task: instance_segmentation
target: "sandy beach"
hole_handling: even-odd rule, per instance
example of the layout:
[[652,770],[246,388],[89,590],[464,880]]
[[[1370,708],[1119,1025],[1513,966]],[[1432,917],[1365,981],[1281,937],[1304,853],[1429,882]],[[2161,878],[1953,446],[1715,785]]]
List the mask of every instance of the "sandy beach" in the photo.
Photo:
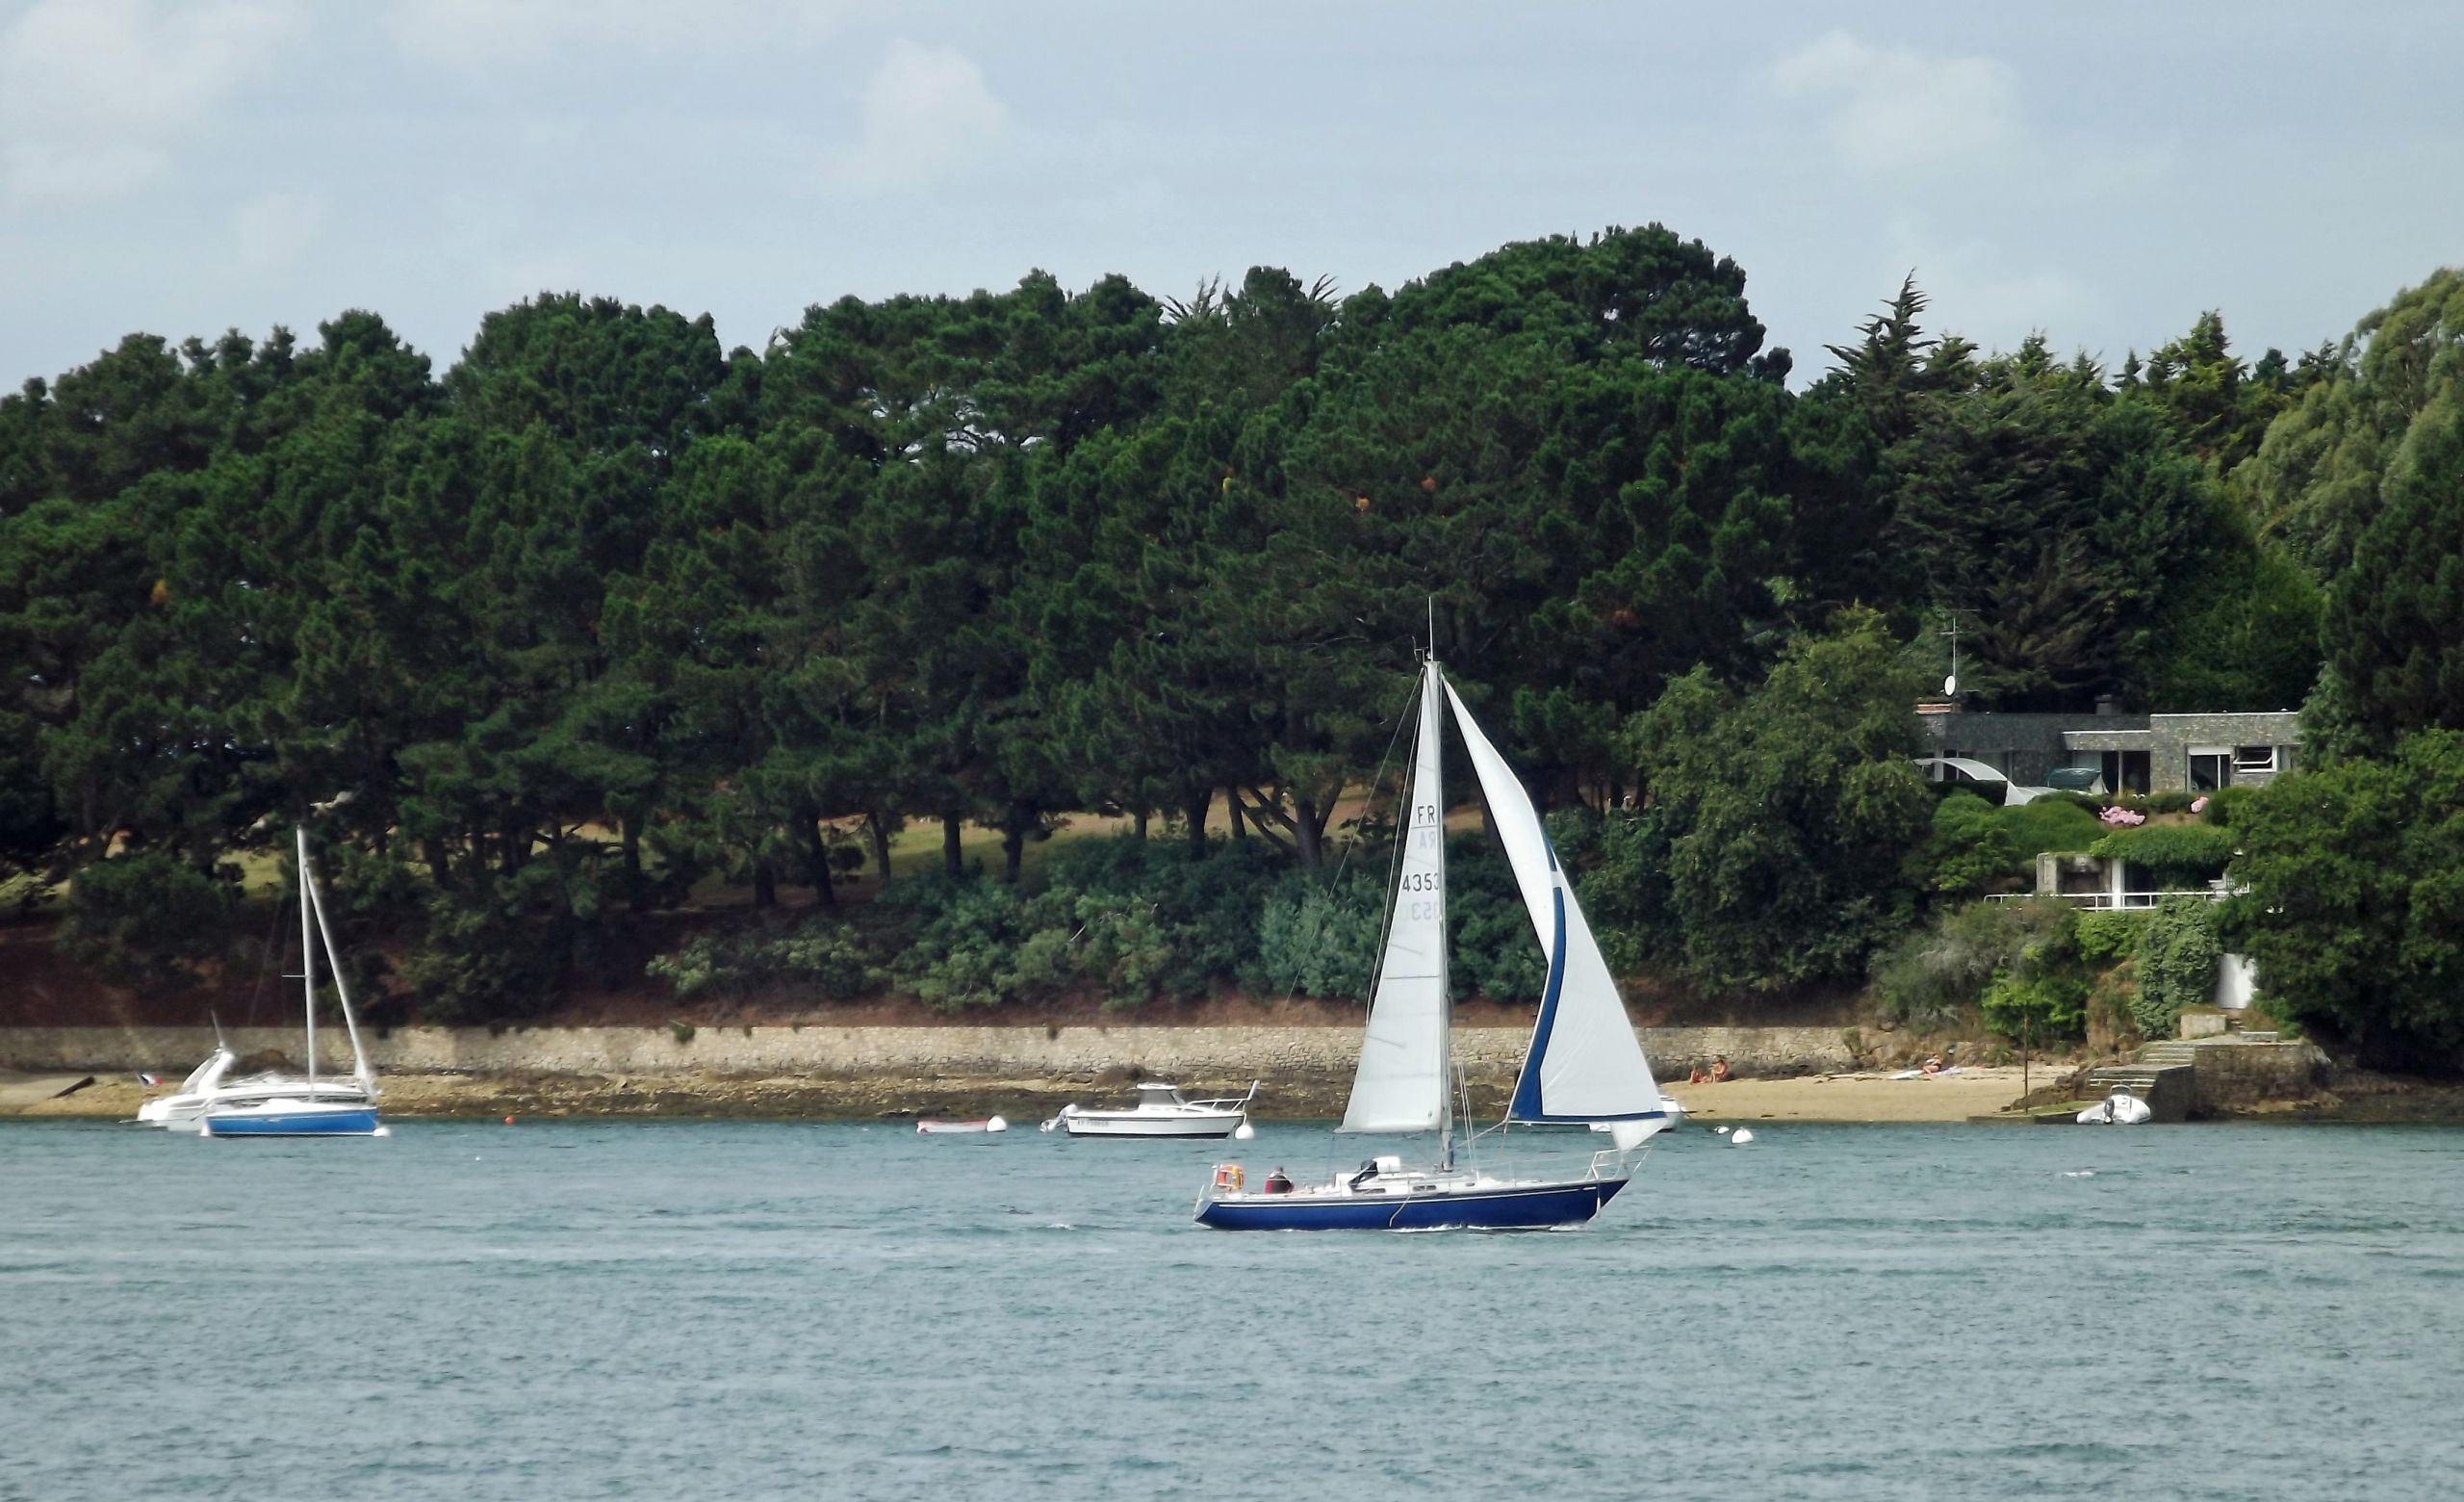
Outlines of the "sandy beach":
[[[630,1080],[557,1075],[517,1078],[462,1075],[398,1075],[383,1078],[386,1113],[398,1117],[542,1113],[562,1116],[864,1116],[1004,1110],[1018,1119],[1089,1095],[1087,1083],[1053,1080],[826,1080],[679,1075]],[[1932,1078],[1896,1079],[1877,1072],[1667,1086],[1699,1121],[1956,1122],[1999,1110],[2021,1095],[2021,1071],[1994,1067]],[[106,1076],[65,1097],[36,1099],[35,1076],[18,1076],[14,1099],[0,1100],[0,1114],[127,1119],[151,1092],[125,1076]],[[1272,1090],[1261,1098],[1259,1115],[1314,1117],[1340,1108],[1340,1090]],[[2068,1072],[2059,1066],[2036,1068],[2032,1079],[2040,1089]],[[44,1082],[54,1089],[77,1076]]]
[[[1683,1103],[1694,1119],[1707,1122],[1765,1120],[1870,1123],[1955,1122],[1998,1111],[2022,1096],[2022,1071],[2016,1067],[1966,1069],[1956,1075],[1899,1079],[1886,1073],[1861,1073],[1772,1079],[1742,1078],[1715,1084],[1668,1083],[1666,1091]],[[2040,1090],[2072,1073],[2068,1066],[2038,1066],[2029,1072],[2029,1083]]]

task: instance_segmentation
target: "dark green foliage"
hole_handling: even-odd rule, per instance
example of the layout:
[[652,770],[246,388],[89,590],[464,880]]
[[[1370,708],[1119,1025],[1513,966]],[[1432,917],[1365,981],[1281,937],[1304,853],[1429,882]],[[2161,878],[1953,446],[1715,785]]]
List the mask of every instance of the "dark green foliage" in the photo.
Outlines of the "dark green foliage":
[[2201,897],[2168,897],[2149,918],[2137,948],[2138,993],[2132,1003],[2133,1019],[2142,1037],[2152,1039],[2169,1038],[2176,1032],[2176,1022],[2184,1008],[2209,1005],[2213,997],[2218,964],[2222,952],[2218,932],[2217,903]]
[[1926,835],[1933,806],[1912,762],[1914,684],[1877,620],[1858,614],[1835,635],[1801,641],[1788,649],[1758,688],[1737,695],[1701,669],[1681,679],[1628,731],[1650,802],[1637,820],[1650,830],[1610,840],[1612,864],[1664,855],[1665,897],[1651,884],[1631,896],[1625,911],[1663,943],[1676,939],[1680,968],[1707,986],[1765,986],[1859,972],[1868,952],[1893,936],[1913,904],[1906,865]]
[[2410,731],[2426,728],[2464,729],[2464,381],[2451,382],[2412,420],[2384,477],[2376,512],[2358,531],[2349,567],[2335,577],[2324,630],[2331,666],[2345,687],[2347,710],[2374,743],[2383,746]]
[[1546,959],[1504,854],[1484,834],[1463,833],[1449,838],[1447,908],[1451,935],[1449,968],[1451,994],[1458,998],[1480,997],[1499,1002],[1537,1003],[1546,980]]
[[193,981],[200,964],[218,956],[230,938],[225,924],[232,912],[232,888],[226,883],[159,852],[138,851],[85,867],[75,879],[61,934],[62,947],[71,955],[101,968],[125,985],[149,986]]
[[2092,809],[2073,799],[2059,797],[2040,797],[2024,805],[2007,806],[1997,811],[1997,816],[2008,834],[2018,861],[2031,864],[2037,855],[2046,852],[2084,852],[2108,831]]
[[2234,834],[2223,827],[2203,823],[2150,823],[2107,833],[2089,847],[2088,853],[2103,858],[2127,860],[2148,868],[2168,887],[2200,885],[2222,874],[2236,848]]
[[1925,1032],[1954,1028],[1977,1011],[1990,1028],[2015,1040],[2026,1030],[2039,1044],[2076,1036],[2083,1023],[2087,986],[2076,937],[2076,913],[2065,902],[2041,900],[1972,903],[1943,910],[1927,928],[1909,931],[1876,956],[1871,972],[1874,995],[1887,1019]]
[[[892,980],[951,1007],[1091,992],[1119,1006],[1237,980],[1357,995],[1377,902],[1334,840],[1402,714],[1417,650],[1433,649],[1544,808],[1616,964],[1663,966],[1714,988],[1770,988],[1855,973],[1934,899],[2009,883],[2036,851],[2081,845],[2076,810],[1932,804],[1906,765],[1918,625],[1960,611],[1965,686],[1986,704],[2072,709],[2108,689],[2152,709],[2274,709],[2309,691],[2305,765],[2458,721],[2461,283],[2443,272],[2371,316],[2340,349],[2243,361],[2214,313],[2113,378],[2035,340],[1998,355],[1932,332],[1912,275],[1799,398],[1732,261],[1659,225],[1514,243],[1408,284],[1348,297],[1270,267],[1167,303],[1114,276],[1073,293],[1039,271],[1007,291],[818,304],[757,351],[721,350],[709,318],[553,293],[495,312],[441,374],[370,312],[345,312],[311,338],[128,339],[85,367],[0,401],[0,881],[25,901],[65,880],[181,908],[170,875],[141,893],[135,857],[203,873],[313,817],[359,951],[403,953],[399,978],[430,1018],[520,1016],[612,952],[618,925],[724,880],[752,890],[748,933],[675,958],[680,981],[858,985],[865,964],[818,919],[806,948],[774,911],[872,898],[898,830],[944,833],[942,883],[892,885]],[[1492,853],[1479,846],[1454,882],[1458,991],[1524,1000],[1538,984],[1536,949]],[[70,939],[159,977],[194,964],[97,906]],[[1165,824],[1172,841],[1090,842],[1031,873],[1026,855],[1082,810]],[[956,837],[969,823],[1000,835],[995,882],[968,880]]]
[[2255,960],[2259,985],[2271,1010],[2308,1026],[2329,1029],[2382,1062],[2452,1069],[2464,1058],[2464,732],[2438,730],[2406,737],[2387,761],[2351,759],[2281,776],[2234,807],[2232,830],[2242,848],[2231,872],[2248,891],[2226,903],[2222,929],[2228,946]]
[[2092,964],[2109,964],[2136,954],[2148,924],[2150,915],[2144,910],[2133,911],[2084,911],[2078,914],[2075,924],[2075,939],[2082,958]]
[[1381,885],[1365,870],[1341,882],[1298,877],[1281,883],[1268,895],[1258,920],[1258,975],[1267,991],[1278,996],[1297,995],[1328,999],[1367,997],[1375,971],[1383,903]]
[[1937,893],[1969,894],[1981,893],[1992,880],[2010,874],[2021,861],[2017,842],[1998,809],[1974,793],[1957,790],[1941,798],[1935,806],[1930,833],[1916,859],[1927,888]]
[[669,981],[680,1001],[711,991],[740,991],[772,986],[790,988],[832,998],[855,997],[879,990],[888,979],[882,935],[844,919],[808,917],[784,928],[700,936],[675,950],[653,958],[648,967],[650,975]]

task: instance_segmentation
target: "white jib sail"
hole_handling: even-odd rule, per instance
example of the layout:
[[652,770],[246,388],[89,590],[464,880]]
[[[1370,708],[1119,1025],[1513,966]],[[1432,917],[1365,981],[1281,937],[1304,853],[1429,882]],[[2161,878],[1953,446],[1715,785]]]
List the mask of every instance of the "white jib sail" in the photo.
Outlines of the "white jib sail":
[[1495,827],[1500,834],[1549,966],[1548,989],[1508,1113],[1510,1120],[1571,1122],[1632,1120],[1658,1116],[1660,1095],[1611,974],[1577,901],[1570,875],[1558,866],[1529,796],[1449,685],[1446,689]]
[[1413,1132],[1438,1129],[1445,1113],[1448,1067],[1448,1014],[1444,882],[1441,681],[1432,662],[1424,670],[1413,769],[1404,792],[1402,843],[1397,884],[1359,1062],[1341,1129],[1348,1132]]

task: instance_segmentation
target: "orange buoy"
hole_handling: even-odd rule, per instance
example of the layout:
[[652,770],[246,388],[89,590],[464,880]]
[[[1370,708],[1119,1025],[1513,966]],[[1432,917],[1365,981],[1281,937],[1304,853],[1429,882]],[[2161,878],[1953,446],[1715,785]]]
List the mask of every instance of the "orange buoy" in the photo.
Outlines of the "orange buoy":
[[514,1125],[515,1119],[514,1115],[507,1114],[502,1120],[504,1125]]

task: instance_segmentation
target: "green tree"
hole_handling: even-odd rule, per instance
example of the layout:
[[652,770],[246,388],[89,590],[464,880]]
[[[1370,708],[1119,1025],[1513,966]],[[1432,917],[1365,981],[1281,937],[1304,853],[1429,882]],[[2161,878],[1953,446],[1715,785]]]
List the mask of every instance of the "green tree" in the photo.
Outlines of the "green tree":
[[1681,937],[1680,968],[1711,986],[1764,988],[1861,971],[1867,954],[1906,925],[1915,897],[1907,866],[1928,830],[1933,805],[1914,765],[1913,681],[1877,618],[1850,616],[1835,634],[1792,645],[1758,688],[1738,696],[1699,669],[1681,678],[1628,731],[1649,801],[1637,817],[1665,842],[1670,921],[1658,926]]
[[2246,890],[2226,903],[2221,925],[2229,946],[2253,958],[2266,1004],[2290,1019],[2338,1034],[2374,1059],[2401,1066],[2452,1067],[2464,1043],[2464,731],[2420,731],[2400,741],[2387,761],[2350,758],[2284,775],[2235,805],[2233,827],[2241,848],[2230,871]]

